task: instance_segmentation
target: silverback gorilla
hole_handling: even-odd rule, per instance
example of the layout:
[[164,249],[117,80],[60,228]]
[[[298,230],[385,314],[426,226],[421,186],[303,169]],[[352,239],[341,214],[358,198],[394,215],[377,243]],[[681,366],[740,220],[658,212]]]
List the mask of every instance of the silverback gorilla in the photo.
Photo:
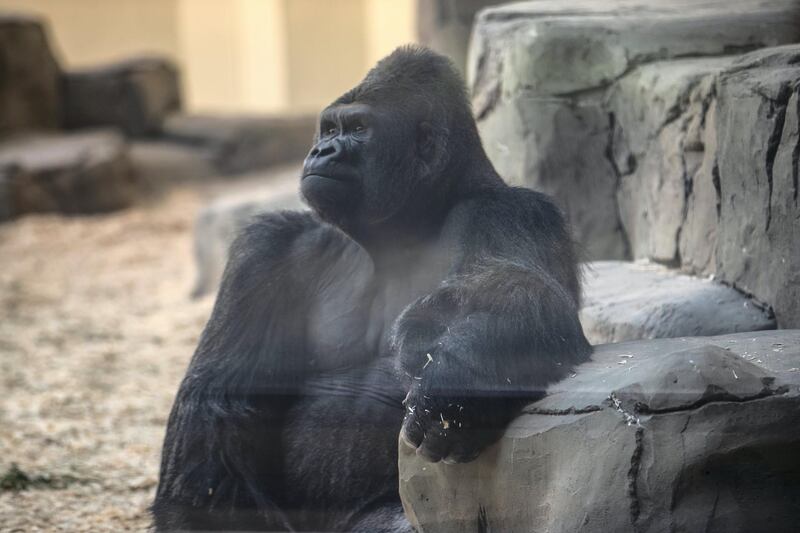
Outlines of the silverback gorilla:
[[215,307],[175,399],[165,437],[159,484],[152,510],[156,530],[261,530],[403,532],[413,530],[404,517],[398,492],[398,435],[428,461],[467,462],[492,443],[524,404],[541,396],[546,385],[565,376],[572,366],[587,359],[591,351],[578,322],[579,279],[572,243],[559,210],[542,194],[504,184],[483,151],[462,80],[448,59],[423,48],[405,46],[378,63],[361,83],[321,112],[315,143],[304,163],[300,190],[314,213],[288,212],[262,214],[234,241]]

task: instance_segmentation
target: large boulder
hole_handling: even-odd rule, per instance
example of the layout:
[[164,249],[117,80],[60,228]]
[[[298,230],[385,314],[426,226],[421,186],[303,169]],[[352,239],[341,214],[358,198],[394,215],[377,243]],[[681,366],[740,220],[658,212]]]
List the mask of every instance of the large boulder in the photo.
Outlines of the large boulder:
[[217,171],[224,174],[238,174],[252,171],[275,165],[289,163],[303,159],[310,148],[316,124],[316,115],[282,116],[233,116],[211,115],[188,115],[176,114],[167,119],[164,126],[164,140],[198,148],[208,152]]
[[42,22],[37,19],[0,13],[0,137],[24,130],[43,129],[54,129],[60,125],[60,96],[59,91],[60,73],[58,65],[50,48]]
[[[636,69],[653,62],[689,56],[721,56],[800,40],[800,6],[793,0],[767,0],[756,3],[745,0],[673,0],[666,2],[642,0],[578,0],[566,4],[557,0],[542,0],[534,2],[521,2],[481,11],[473,33],[468,70],[479,126],[489,156],[507,182],[530,186],[553,195],[568,214],[576,235],[592,259],[636,256],[641,242],[653,247],[658,260],[676,260],[670,243],[650,242],[650,236],[636,235],[629,245],[630,221],[637,219],[617,200],[637,202],[643,195],[620,183],[622,175],[635,173],[640,159],[615,157],[615,123],[617,114],[626,110],[608,102],[609,91],[627,75],[642,76]],[[720,68],[719,62],[687,65],[684,72],[667,73],[668,77],[684,76],[675,87],[668,79],[644,94],[647,106],[662,107],[666,123],[656,124],[635,141],[650,143],[666,125],[677,131],[683,122],[673,123],[676,113],[680,115],[684,106],[697,102],[703,112],[702,91],[702,77]],[[663,191],[671,207],[648,224],[675,224],[671,214],[681,209],[680,194],[668,183]],[[667,166],[680,165],[680,144],[668,133],[658,141],[664,154],[674,159]],[[658,174],[662,161],[650,158],[630,181],[634,181],[642,174]],[[677,98],[678,108],[660,105],[661,98]],[[663,237],[676,230],[665,228]],[[651,187],[647,194],[660,193]],[[637,82],[628,82],[635,91]]]
[[141,57],[89,69],[71,70],[64,74],[64,97],[65,126],[69,128],[79,128],[113,126],[132,136],[142,136],[160,133],[164,121],[168,115],[179,110],[181,105],[180,83],[177,67],[171,62],[161,58]]
[[774,329],[776,325],[774,317],[755,302],[733,289],[707,278],[701,279],[676,272],[656,264],[642,262],[632,263],[613,261],[599,261],[586,264],[583,287],[584,295],[580,318],[584,332],[592,345],[642,339],[719,335],[729,333]]
[[755,52],[740,59],[720,76],[717,86],[718,102],[716,127],[718,138],[716,276],[772,305],[781,327],[800,327],[800,214],[798,172],[798,156],[800,152],[800,45]]
[[721,336],[640,341],[597,347],[591,361],[579,367],[573,376],[551,386],[545,399],[531,405],[511,424],[500,441],[471,463],[458,465],[432,464],[415,455],[408,446],[400,442],[400,490],[407,516],[421,533],[497,531],[599,532],[620,531],[796,532],[800,504],[800,330],[789,330]]
[[257,214],[277,210],[302,208],[299,193],[299,181],[300,169],[294,165],[285,168],[251,176],[240,180],[233,191],[220,195],[200,211],[196,219],[194,229],[194,251],[197,268],[197,275],[192,294],[195,298],[214,292],[218,286],[228,258],[229,247],[238,234]]
[[[577,237],[590,258],[635,258],[660,262],[703,277],[713,276],[773,308],[780,327],[800,326],[799,299],[800,246],[795,245],[798,220],[796,198],[797,95],[799,46],[772,46],[800,40],[800,4],[790,0],[742,1],[688,1],[653,2],[629,0],[561,3],[544,0],[489,9],[480,15],[475,31],[470,65],[475,107],[486,148],[502,175],[509,181],[540,189],[553,195],[567,213]],[[768,46],[744,55],[742,51]]]
[[34,134],[17,137],[0,143],[0,213],[4,213],[6,218],[32,212],[92,213],[109,211],[130,205],[138,194],[138,183],[132,171],[127,152],[127,147],[122,137],[114,131],[94,131],[77,134]]

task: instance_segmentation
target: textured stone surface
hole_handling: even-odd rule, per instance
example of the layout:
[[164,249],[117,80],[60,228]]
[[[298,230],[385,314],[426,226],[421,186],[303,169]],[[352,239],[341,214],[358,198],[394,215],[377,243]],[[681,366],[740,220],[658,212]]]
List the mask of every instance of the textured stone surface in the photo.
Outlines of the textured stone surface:
[[655,264],[638,262],[597,261],[586,265],[583,285],[584,297],[580,317],[586,336],[592,344],[599,344],[632,340],[689,336],[702,336],[771,329],[776,327],[774,318],[754,302],[735,290],[709,279],[702,279],[678,273]]
[[[680,261],[679,246],[691,249],[701,232],[701,220],[692,211],[694,199],[685,200],[680,181],[691,183],[693,171],[711,174],[713,168],[699,148],[711,133],[704,127],[714,83],[707,77],[723,67],[725,60],[684,61],[671,67],[643,68],[648,64],[688,56],[727,56],[748,50],[800,40],[800,6],[792,0],[767,0],[755,3],[745,0],[672,0],[668,2],[640,0],[580,0],[567,3],[551,0],[509,4],[480,12],[470,48],[469,79],[480,128],[488,154],[508,182],[527,185],[553,195],[569,215],[576,235],[590,258],[650,257],[664,261]],[[695,231],[684,240],[679,221],[691,218]],[[638,116],[627,108],[640,89]],[[622,140],[618,119],[633,127]],[[700,267],[713,263],[713,258],[697,256]],[[642,179],[663,176],[663,182],[638,183]],[[635,144],[626,154],[625,139]],[[621,99],[614,96],[615,90],[623,91]]]
[[800,206],[798,202],[798,156],[800,152],[800,136],[798,130],[800,118],[800,45],[756,52],[743,57],[720,76],[717,88],[719,98],[717,116],[719,201],[716,262],[717,276],[773,305],[780,327],[800,327]]
[[423,532],[518,531],[583,532],[635,531],[788,532],[796,530],[796,517],[800,510],[800,429],[800,331],[788,330],[720,336],[641,341],[597,347],[592,361],[580,366],[572,377],[551,386],[544,399],[527,407],[508,429],[502,439],[472,463],[461,465],[431,464],[417,457],[411,449],[400,443],[401,493],[409,520]]
[[164,131],[165,138],[170,141],[181,143],[208,151],[217,170],[225,174],[242,173],[278,164],[302,160],[310,148],[316,124],[316,116],[309,115],[297,116],[261,116],[182,115],[178,114],[169,117],[165,124]]
[[[706,213],[713,213],[716,201],[713,188],[714,149],[706,150],[706,146],[713,147],[716,131],[713,126],[715,75],[731,63],[732,57],[677,60],[652,63],[637,68],[610,88],[607,100],[611,118],[612,138],[611,149],[618,177],[617,196],[620,218],[634,258],[647,258],[673,264],[691,260],[704,267],[710,263],[710,258],[700,255],[707,251],[714,225],[697,224],[696,219]],[[691,228],[682,233],[691,217]],[[693,228],[702,232],[697,236]],[[709,188],[712,194],[704,194]]]
[[5,211],[8,218],[26,213],[54,211],[66,213],[90,213],[107,211],[127,206],[135,199],[138,191],[138,183],[132,172],[125,143],[118,133],[111,131],[95,131],[78,134],[35,134],[15,138],[0,143],[0,189],[5,189]]
[[129,135],[138,136],[159,133],[167,115],[180,109],[181,101],[178,68],[165,59],[141,57],[90,69],[68,71],[64,77],[64,107],[66,128],[77,128],[115,126]]
[[37,19],[0,13],[0,137],[24,130],[57,128],[60,124],[59,68],[48,43],[42,22]]
[[194,227],[194,251],[197,268],[197,276],[192,296],[199,297],[214,292],[218,287],[227,259],[229,247],[238,232],[258,213],[284,209],[300,209],[299,184],[300,168],[293,166],[276,171],[253,176],[236,185],[237,191],[220,196],[199,212]]
[[800,3],[784,0],[757,2],[716,0],[653,2],[631,0],[559,3],[547,0],[514,4],[486,10],[479,16],[471,53],[471,82],[483,140],[500,173],[509,181],[528,185],[552,194],[563,207],[588,258],[647,258],[703,277],[713,276],[773,308],[780,327],[800,326],[800,248],[796,238],[799,220],[797,200],[799,45],[775,45],[800,41]]

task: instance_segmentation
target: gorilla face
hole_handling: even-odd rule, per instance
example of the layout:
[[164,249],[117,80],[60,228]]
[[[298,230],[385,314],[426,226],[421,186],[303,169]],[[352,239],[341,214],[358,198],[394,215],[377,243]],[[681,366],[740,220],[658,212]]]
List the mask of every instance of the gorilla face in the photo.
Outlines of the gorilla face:
[[419,195],[414,186],[419,174],[414,164],[417,158],[416,141],[417,120],[394,109],[387,109],[383,106],[357,102],[331,105],[320,114],[317,141],[305,159],[301,182],[301,191],[308,204],[325,220],[350,231],[378,225],[401,212],[412,194]]

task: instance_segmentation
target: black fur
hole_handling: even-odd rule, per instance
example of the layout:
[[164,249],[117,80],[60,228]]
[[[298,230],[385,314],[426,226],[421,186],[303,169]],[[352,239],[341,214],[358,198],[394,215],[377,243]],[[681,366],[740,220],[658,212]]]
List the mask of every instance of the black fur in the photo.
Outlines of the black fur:
[[541,396],[546,385],[565,376],[573,365],[586,360],[591,352],[578,323],[579,283],[573,247],[561,214],[543,194],[504,185],[483,151],[461,79],[448,60],[421,47],[400,48],[377,65],[360,84],[323,111],[315,144],[305,163],[300,189],[316,214],[285,213],[261,215],[234,243],[216,304],[174,403],[164,444],[160,482],[152,509],[156,530],[192,529],[410,531],[398,497],[397,436],[402,426],[402,438],[430,461],[467,462],[492,443],[523,404]]

